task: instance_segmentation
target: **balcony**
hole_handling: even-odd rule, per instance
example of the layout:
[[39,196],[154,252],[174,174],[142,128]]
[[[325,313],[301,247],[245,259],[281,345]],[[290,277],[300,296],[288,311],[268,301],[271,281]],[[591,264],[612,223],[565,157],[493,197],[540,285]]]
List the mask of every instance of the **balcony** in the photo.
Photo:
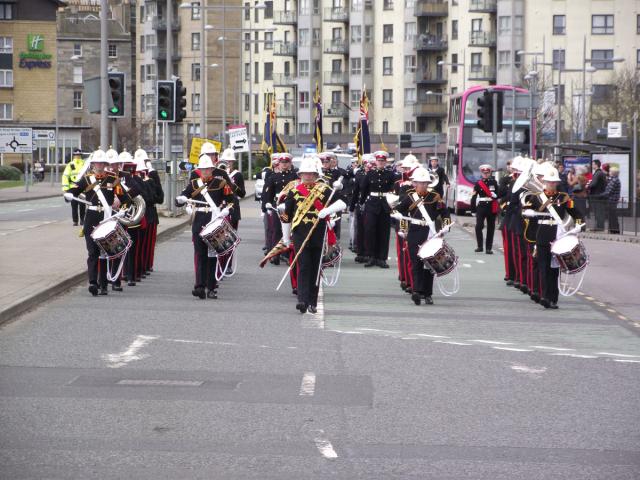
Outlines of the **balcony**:
[[469,13],[497,13],[497,0],[470,0]]
[[295,111],[294,104],[292,103],[287,103],[283,104],[277,105],[277,116],[281,118],[295,118]]
[[290,42],[278,42],[274,44],[273,55],[288,56],[297,56],[297,47],[296,43]]
[[284,87],[296,85],[296,78],[294,75],[285,73],[278,73],[273,75],[273,82],[274,86],[280,86]]
[[348,72],[334,71],[325,71],[323,79],[325,85],[348,85],[349,81],[349,76]]
[[327,107],[326,107],[324,112],[324,116],[330,118],[348,118],[349,111],[347,107],[341,103],[336,104],[331,104]]
[[[151,56],[153,60],[162,61],[166,61],[166,47],[161,47],[155,46],[150,48],[151,52]],[[178,61],[182,58],[178,47],[174,45],[174,50],[172,56],[172,61]]]
[[349,10],[345,7],[330,7],[324,9],[324,14],[323,21],[330,22],[338,22],[347,23],[349,18]]
[[491,66],[471,65],[469,76],[469,80],[496,82],[496,66]]
[[[152,28],[157,31],[167,31],[167,23],[166,18],[162,17],[153,17],[152,22]],[[172,31],[176,31],[180,29],[180,21],[179,17],[174,17],[172,21]]]
[[324,40],[324,53],[335,54],[347,54],[349,48],[347,42],[343,39],[334,39],[330,40]]
[[472,31],[470,35],[470,39],[469,46],[476,47],[484,47],[495,48],[496,44],[496,32],[476,31]]
[[426,117],[435,118],[446,117],[447,113],[448,105],[437,98],[432,99],[426,98],[428,99],[420,100],[414,104],[414,115],[418,117]]
[[361,12],[365,10],[372,10],[373,8],[373,0],[362,0],[358,1],[352,1],[351,4],[351,11],[354,12]]
[[420,34],[416,39],[416,49],[418,52],[423,51],[439,51],[446,50],[448,46],[448,41],[446,35],[438,36],[430,34]]
[[276,25],[297,25],[297,11],[274,11],[273,24]]
[[443,17],[448,15],[448,0],[416,0],[414,12],[415,16],[430,17]]
[[415,73],[416,83],[423,85],[439,85],[447,83],[447,77],[444,71],[441,67],[436,68],[438,69],[432,70],[422,68],[418,68]]

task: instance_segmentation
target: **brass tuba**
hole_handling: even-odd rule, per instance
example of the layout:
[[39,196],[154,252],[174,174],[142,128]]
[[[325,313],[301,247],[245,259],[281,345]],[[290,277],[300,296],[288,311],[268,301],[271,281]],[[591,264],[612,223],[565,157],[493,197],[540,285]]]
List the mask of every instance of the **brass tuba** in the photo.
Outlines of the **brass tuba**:
[[145,201],[140,194],[132,199],[131,203],[126,207],[122,207],[121,210],[125,212],[123,216],[119,217],[119,220],[124,226],[129,227],[137,226],[141,222],[144,215],[145,215],[146,205]]

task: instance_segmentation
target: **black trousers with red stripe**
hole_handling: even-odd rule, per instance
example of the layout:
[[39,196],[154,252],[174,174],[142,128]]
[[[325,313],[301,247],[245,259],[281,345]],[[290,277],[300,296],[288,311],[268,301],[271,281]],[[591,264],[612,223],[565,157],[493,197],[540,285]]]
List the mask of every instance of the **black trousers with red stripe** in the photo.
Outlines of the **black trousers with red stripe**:
[[215,271],[217,263],[217,257],[208,257],[208,246],[203,241],[198,234],[193,234],[192,238],[194,249],[195,288],[202,288],[206,287],[210,290],[216,289],[218,284],[215,278]]

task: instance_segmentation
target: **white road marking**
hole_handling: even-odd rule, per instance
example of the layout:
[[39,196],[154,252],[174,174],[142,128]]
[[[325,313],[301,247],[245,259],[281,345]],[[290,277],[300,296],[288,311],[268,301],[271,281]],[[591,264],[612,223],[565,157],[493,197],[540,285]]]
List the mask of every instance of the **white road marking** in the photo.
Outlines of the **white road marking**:
[[547,368],[546,367],[536,368],[530,367],[523,365],[511,365],[511,369],[518,372],[528,374],[535,378],[539,378],[541,374],[546,372]]
[[312,314],[308,312],[302,316],[301,324],[303,328],[325,329],[324,310],[324,294],[322,285],[321,285],[318,293],[317,310],[317,314]]
[[592,301],[594,300],[594,298],[590,296],[585,296],[586,299]]
[[467,341],[482,343],[486,344],[499,345],[513,345],[513,343],[496,341],[486,340],[479,340],[475,339],[477,340],[469,340]]
[[614,359],[615,362],[624,363],[640,363],[640,360],[636,360],[622,359]]
[[467,263],[463,263],[462,266],[465,268],[471,268],[471,264]]
[[603,355],[619,357],[628,358],[640,358],[640,356],[636,355],[621,354],[606,352],[596,352],[596,355]]
[[433,343],[438,343],[454,345],[465,346],[471,346],[471,344],[467,343],[451,341],[441,340],[434,340]]
[[449,338],[451,337],[438,335],[420,334],[410,334],[414,336],[433,338]]
[[475,260],[475,261],[480,264],[484,264],[485,262],[484,260],[480,260],[479,259]]
[[539,349],[557,351],[574,351],[574,349],[568,348],[551,347],[547,346],[540,346],[537,345],[529,347],[532,348]]
[[607,311],[611,313],[615,313],[617,311],[613,310],[615,309],[607,308]]
[[595,359],[599,357],[596,356],[590,355],[585,355],[566,353],[553,353],[552,356],[565,356],[575,358]]
[[142,359],[149,356],[145,354],[139,354],[139,351],[154,340],[158,339],[158,336],[138,335],[125,351],[115,354],[105,354],[102,356],[104,360],[108,362],[110,368],[118,368],[124,366],[133,361]]
[[357,330],[369,331],[374,332],[378,332],[387,333],[398,334],[402,332],[397,331],[384,330],[380,329],[368,328],[358,328]]
[[314,443],[322,456],[328,459],[334,459],[338,457],[338,456],[330,441],[327,439],[325,434],[323,430],[317,430],[316,435],[314,439]]
[[528,349],[517,348],[509,347],[502,347],[494,346],[490,348],[492,348],[498,350],[510,351],[515,352],[532,352],[532,350]]
[[315,392],[316,377],[315,373],[311,372],[306,372],[303,376],[300,388],[299,396],[313,396]]
[[29,208],[27,209],[22,209],[16,211],[18,212],[27,212],[35,210],[33,208]]

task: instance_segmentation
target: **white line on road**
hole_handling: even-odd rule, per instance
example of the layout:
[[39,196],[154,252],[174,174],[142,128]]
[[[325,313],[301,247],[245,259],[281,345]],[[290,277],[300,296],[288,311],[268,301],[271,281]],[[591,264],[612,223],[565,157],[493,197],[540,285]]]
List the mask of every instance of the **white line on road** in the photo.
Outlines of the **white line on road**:
[[640,363],[640,360],[636,360],[622,359],[614,359],[615,362],[624,363]]
[[545,373],[547,369],[546,367],[538,368],[529,367],[524,365],[511,365],[511,369],[518,372],[528,374],[535,378],[539,378],[541,373]]
[[386,333],[397,334],[402,333],[398,331],[393,331],[380,329],[370,328],[357,328],[357,330],[367,331],[376,332]]
[[484,264],[486,262],[483,260],[478,259],[476,260],[475,261],[480,264]]
[[486,340],[479,340],[475,339],[477,340],[468,340],[468,341],[481,343],[485,344],[500,345],[512,345],[514,344],[509,342],[505,342]]
[[589,355],[585,355],[566,353],[553,353],[552,356],[564,356],[574,358],[594,359],[598,358],[597,356]]
[[433,343],[438,343],[454,345],[465,346],[471,346],[471,344],[467,343],[451,341],[441,340],[434,340]]
[[313,396],[315,392],[316,379],[316,375],[312,372],[306,372],[303,376],[300,388],[299,396]]
[[574,351],[574,349],[568,348],[563,348],[555,347],[543,346],[536,345],[529,347],[531,348],[547,350],[556,351]]
[[133,361],[142,359],[148,356],[147,354],[139,354],[139,351],[154,340],[158,339],[158,336],[138,335],[125,351],[115,354],[105,354],[102,356],[104,360],[108,362],[110,368],[118,368],[124,366],[128,363]]
[[327,439],[325,434],[323,430],[317,430],[316,435],[314,439],[314,443],[322,456],[328,459],[334,459],[338,457],[338,456],[330,441]]
[[594,354],[599,355],[603,355],[619,357],[628,358],[640,358],[640,356],[637,355],[621,354],[606,352],[597,352]]
[[425,337],[432,338],[451,338],[447,336],[438,335],[422,334],[418,333],[416,334],[410,334],[413,336]]
[[465,268],[471,268],[471,264],[467,263],[463,263],[462,266]]
[[492,348],[498,350],[508,351],[517,352],[532,352],[532,350],[528,349],[517,348],[507,347],[502,347],[494,346],[490,348]]
[[27,212],[35,210],[31,208],[27,208],[29,209],[22,209],[16,211],[18,212]]

